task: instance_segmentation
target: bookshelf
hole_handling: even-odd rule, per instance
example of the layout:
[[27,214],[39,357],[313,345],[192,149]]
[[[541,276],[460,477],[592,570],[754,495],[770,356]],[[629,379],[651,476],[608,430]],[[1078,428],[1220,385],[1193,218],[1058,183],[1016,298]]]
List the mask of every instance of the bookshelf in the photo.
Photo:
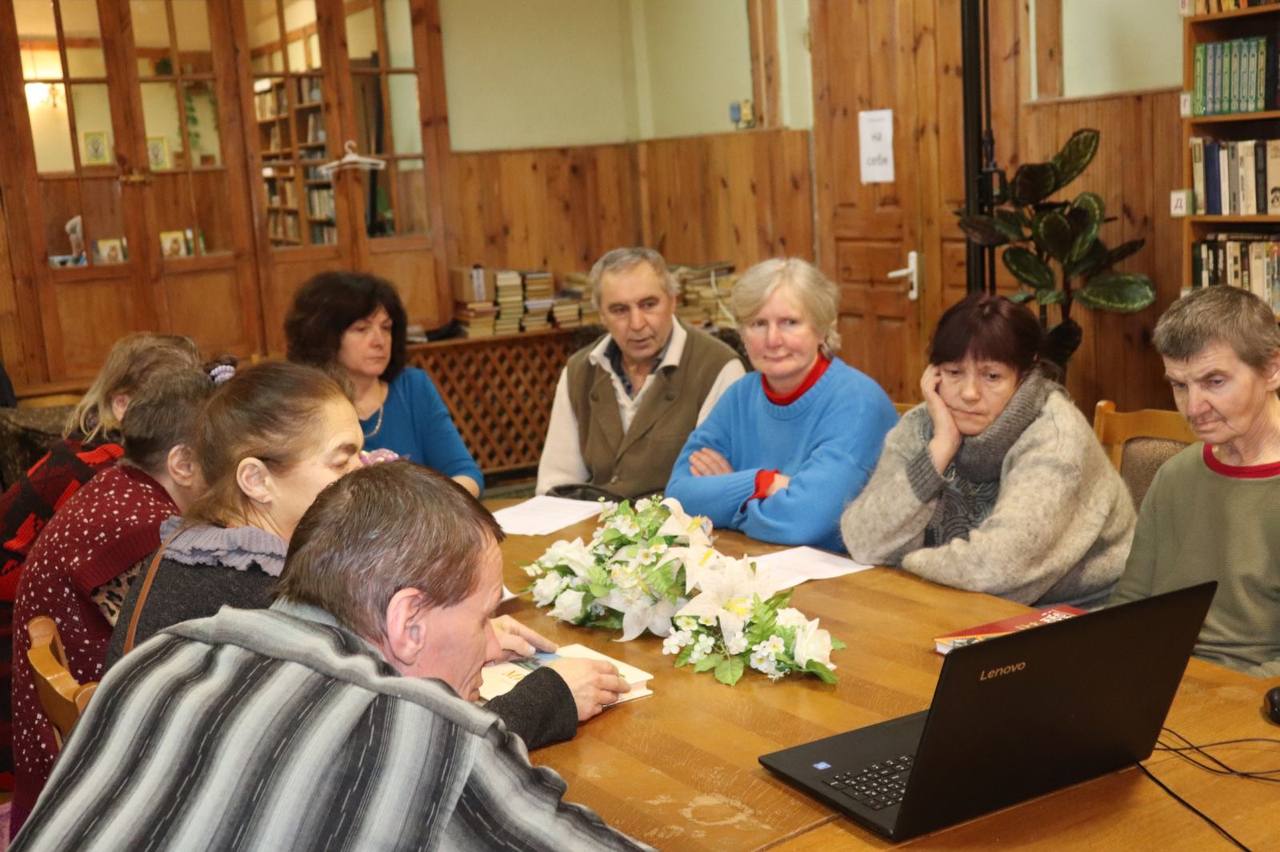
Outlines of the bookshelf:
[[314,76],[260,77],[254,83],[254,102],[266,205],[268,239],[273,247],[284,248],[312,245],[335,245],[338,240],[333,183],[319,173],[318,166],[327,160],[328,143],[324,109],[319,78]]
[[[1183,17],[1184,92],[1192,94],[1192,114],[1183,118],[1183,186],[1193,189],[1193,200],[1182,222],[1182,288],[1214,282],[1245,286],[1269,301],[1280,319],[1280,206],[1276,200],[1280,181],[1280,29],[1280,1],[1248,6],[1244,0],[1184,0],[1191,13]],[[1246,8],[1221,8],[1239,4]]]

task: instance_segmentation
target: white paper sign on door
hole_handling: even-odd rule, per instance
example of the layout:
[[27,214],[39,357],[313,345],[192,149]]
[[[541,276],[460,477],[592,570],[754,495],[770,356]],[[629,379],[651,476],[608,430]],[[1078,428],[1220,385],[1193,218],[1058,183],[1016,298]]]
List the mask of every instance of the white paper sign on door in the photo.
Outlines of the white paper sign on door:
[[861,182],[865,184],[878,183],[893,183],[894,177],[893,130],[893,111],[889,109],[882,110],[860,111],[858,115],[859,125],[859,153]]

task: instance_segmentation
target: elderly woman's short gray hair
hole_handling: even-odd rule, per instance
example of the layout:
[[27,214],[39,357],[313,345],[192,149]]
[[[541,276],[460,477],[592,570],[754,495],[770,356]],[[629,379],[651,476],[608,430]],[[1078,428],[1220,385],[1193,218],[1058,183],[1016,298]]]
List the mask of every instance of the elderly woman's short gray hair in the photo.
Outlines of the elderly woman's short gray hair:
[[790,288],[807,319],[822,340],[822,346],[828,356],[839,352],[841,341],[836,327],[839,296],[837,287],[814,265],[800,258],[774,258],[759,263],[751,267],[740,277],[733,288],[729,306],[740,331],[778,289],[785,286]]
[[1173,303],[1157,322],[1152,341],[1160,355],[1175,360],[1185,361],[1200,353],[1211,344],[1219,342],[1229,345],[1240,360],[1256,370],[1264,370],[1270,361],[1280,350],[1280,332],[1274,312],[1263,300],[1248,291],[1236,287],[1219,285],[1195,290]]
[[674,297],[679,293],[678,284],[661,253],[646,247],[621,247],[609,251],[598,259],[590,271],[589,276],[592,303],[596,309],[600,310],[600,287],[603,276],[608,273],[628,271],[641,263],[647,263],[662,280],[667,293]]

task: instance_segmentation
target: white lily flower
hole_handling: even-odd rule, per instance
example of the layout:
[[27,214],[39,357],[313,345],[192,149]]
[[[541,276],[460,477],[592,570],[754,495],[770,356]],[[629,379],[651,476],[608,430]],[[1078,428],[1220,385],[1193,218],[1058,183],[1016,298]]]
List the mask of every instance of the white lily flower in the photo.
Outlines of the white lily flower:
[[595,558],[579,537],[571,542],[563,540],[556,541],[538,561],[541,565],[549,567],[560,565],[568,567],[576,576],[584,578],[588,576],[588,571],[595,563]]
[[796,629],[793,655],[799,667],[803,668],[807,666],[810,661],[815,661],[833,669],[836,667],[830,662],[830,656],[832,649],[831,637],[827,630],[818,628],[818,619],[808,620],[803,626]]
[[572,622],[581,618],[583,614],[584,592],[579,590],[565,590],[555,599],[555,605],[549,613],[550,617]]
[[796,628],[807,623],[808,619],[804,614],[795,608],[788,607],[778,610],[776,617],[776,624],[780,627],[785,627]]
[[552,603],[567,583],[567,578],[555,572],[550,572],[533,584],[532,589],[533,600],[536,605],[544,607]]

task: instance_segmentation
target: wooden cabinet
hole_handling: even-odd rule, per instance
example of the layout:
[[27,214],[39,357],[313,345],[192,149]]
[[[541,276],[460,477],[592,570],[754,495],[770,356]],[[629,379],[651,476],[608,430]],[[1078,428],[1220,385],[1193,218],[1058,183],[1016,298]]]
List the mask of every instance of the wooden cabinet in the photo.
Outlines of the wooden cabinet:
[[[1275,52],[1280,50],[1280,3],[1190,16],[1184,18],[1184,91],[1193,94],[1193,114],[1183,119],[1183,186],[1204,188],[1184,219],[1182,229],[1183,288],[1201,285],[1207,276],[1194,280],[1203,265],[1198,246],[1207,240],[1211,245],[1225,245],[1221,255],[1233,254],[1237,257],[1215,273],[1218,283],[1237,283],[1270,300],[1280,318],[1280,288],[1274,274],[1263,271],[1275,264],[1264,248],[1280,241],[1280,206],[1268,203],[1268,186],[1280,182],[1265,141],[1280,139],[1280,117],[1275,80],[1270,78]],[[1207,206],[1205,201],[1215,168],[1226,175],[1231,188]],[[1262,257],[1254,256],[1252,281],[1248,279],[1250,243],[1263,249]],[[1210,155],[1227,167],[1225,171],[1206,161]],[[1197,181],[1198,162],[1203,156],[1203,179]],[[1225,71],[1215,56],[1227,55]],[[1246,169],[1239,166],[1240,161],[1253,164]],[[1258,154],[1263,156],[1262,165],[1255,162]]]
[[[447,128],[423,118],[444,115],[438,15],[433,0],[23,0],[0,7],[0,125],[12,145],[0,164],[9,265],[14,281],[16,323],[0,324],[4,352],[22,353],[18,382],[30,387],[91,376],[116,337],[138,329],[191,334],[207,352],[282,352],[282,320],[296,287],[323,269],[356,268],[387,276],[399,286],[413,318],[431,325],[446,318],[444,241],[440,225],[439,152],[447,150]],[[386,164],[382,170],[323,172],[320,166],[341,157],[346,145]]]

